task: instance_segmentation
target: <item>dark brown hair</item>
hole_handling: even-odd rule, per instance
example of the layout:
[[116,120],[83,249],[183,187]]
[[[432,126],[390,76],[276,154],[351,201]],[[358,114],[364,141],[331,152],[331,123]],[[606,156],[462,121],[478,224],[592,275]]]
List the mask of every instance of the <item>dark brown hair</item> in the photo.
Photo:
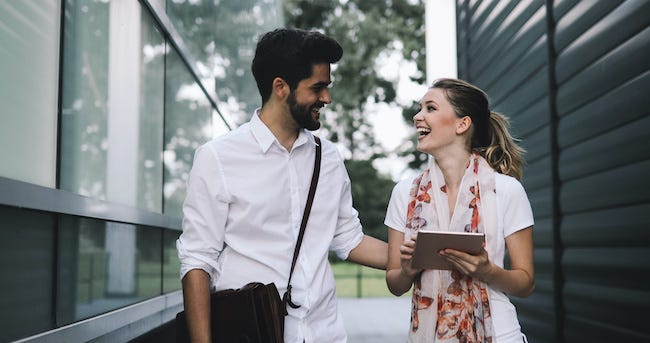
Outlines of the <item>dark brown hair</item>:
[[300,81],[310,77],[312,73],[312,65],[320,63],[335,63],[339,61],[343,53],[342,48],[336,40],[319,32],[296,29],[281,28],[268,32],[261,36],[257,44],[254,58],[251,67],[263,104],[270,98],[273,79],[280,76],[294,91]]

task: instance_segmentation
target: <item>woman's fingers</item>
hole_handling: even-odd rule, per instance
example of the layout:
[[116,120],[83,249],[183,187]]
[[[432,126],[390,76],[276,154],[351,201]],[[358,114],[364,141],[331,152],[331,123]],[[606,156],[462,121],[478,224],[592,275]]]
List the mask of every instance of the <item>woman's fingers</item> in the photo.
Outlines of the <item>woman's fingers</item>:
[[451,249],[443,249],[440,254],[453,264],[456,269],[466,275],[473,276],[480,276],[482,267],[489,265],[487,251],[483,250],[480,255],[472,255],[459,251]]

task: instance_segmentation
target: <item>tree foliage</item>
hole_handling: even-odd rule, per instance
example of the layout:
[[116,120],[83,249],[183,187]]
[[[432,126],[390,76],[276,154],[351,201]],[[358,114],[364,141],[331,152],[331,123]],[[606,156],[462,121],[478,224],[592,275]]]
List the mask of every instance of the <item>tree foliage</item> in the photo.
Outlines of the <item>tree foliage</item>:
[[371,160],[346,160],[345,164],[351,180],[351,186],[353,197],[353,204],[359,213],[360,220],[364,228],[365,233],[383,240],[387,242],[387,231],[383,223],[387,205],[394,183],[392,179],[378,172],[373,166]]
[[[355,207],[359,212],[365,232],[386,241],[387,232],[383,222],[388,201],[394,182],[373,167],[373,160],[385,156],[386,152],[373,135],[372,124],[368,119],[373,104],[384,103],[401,107],[406,120],[410,123],[416,105],[410,104],[403,106],[396,101],[397,79],[388,79],[378,72],[385,57],[398,54],[407,62],[414,62],[420,72],[410,78],[416,83],[425,83],[425,41],[424,8],[422,1],[396,0],[342,0],[338,1],[300,0],[287,0],[284,4],[285,26],[307,29],[316,29],[336,39],[342,46],[344,51],[343,58],[332,71],[333,85],[331,92],[333,101],[325,115],[324,127],[332,141],[338,142],[349,150],[348,159],[345,163],[352,183],[352,194]],[[415,152],[414,138],[410,138],[396,151],[399,155],[412,157],[409,166],[418,168],[423,158]]]
[[419,83],[425,82],[425,52],[424,4],[420,1],[396,0],[356,0],[344,1],[286,0],[285,5],[285,16],[286,26],[307,29],[317,29],[338,40],[344,50],[343,60],[332,71],[334,86],[331,91],[333,100],[330,113],[335,113],[335,118],[326,118],[325,127],[330,133],[330,139],[340,142],[349,150],[351,159],[380,157],[386,154],[373,136],[372,125],[368,120],[370,105],[382,102],[397,106],[396,99],[397,79],[385,79],[378,72],[378,63],[384,57],[398,52],[406,61],[415,62],[420,73],[411,79]]

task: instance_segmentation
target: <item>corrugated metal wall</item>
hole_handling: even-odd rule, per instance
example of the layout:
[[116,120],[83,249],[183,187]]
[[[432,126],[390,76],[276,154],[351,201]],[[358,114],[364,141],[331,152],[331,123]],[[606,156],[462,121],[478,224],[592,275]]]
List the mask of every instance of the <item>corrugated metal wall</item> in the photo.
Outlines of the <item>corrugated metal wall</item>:
[[531,342],[650,342],[650,196],[646,182],[650,172],[650,0],[606,1],[539,1],[457,0],[458,76],[476,84],[489,93],[493,109],[510,116],[515,134],[522,138],[528,164],[524,180],[536,217],[535,233],[536,291],[530,298],[514,299],[523,327]]

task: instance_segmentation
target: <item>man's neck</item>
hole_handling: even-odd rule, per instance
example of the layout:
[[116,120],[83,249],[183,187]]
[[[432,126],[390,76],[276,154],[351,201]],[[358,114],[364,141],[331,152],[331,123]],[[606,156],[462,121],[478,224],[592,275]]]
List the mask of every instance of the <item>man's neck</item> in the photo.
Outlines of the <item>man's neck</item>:
[[290,152],[299,135],[300,129],[287,111],[287,109],[283,107],[267,103],[261,108],[259,115],[260,120],[266,125],[278,141],[286,150]]

